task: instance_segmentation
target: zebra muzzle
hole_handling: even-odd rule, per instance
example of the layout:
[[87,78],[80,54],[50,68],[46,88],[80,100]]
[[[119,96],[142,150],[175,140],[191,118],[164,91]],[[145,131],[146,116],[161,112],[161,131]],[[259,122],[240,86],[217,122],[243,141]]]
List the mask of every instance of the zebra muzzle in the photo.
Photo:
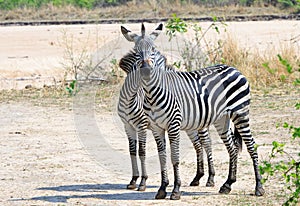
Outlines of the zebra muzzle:
[[140,67],[140,71],[142,78],[143,78],[147,80],[151,79],[150,78],[151,67],[150,66],[147,62],[143,62],[141,69]]

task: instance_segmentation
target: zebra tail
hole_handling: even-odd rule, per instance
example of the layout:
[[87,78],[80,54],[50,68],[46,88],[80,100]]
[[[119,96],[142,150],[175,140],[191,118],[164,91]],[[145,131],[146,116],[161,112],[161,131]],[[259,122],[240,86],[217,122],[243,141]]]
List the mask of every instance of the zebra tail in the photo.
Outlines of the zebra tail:
[[234,127],[234,141],[236,145],[238,148],[238,152],[241,153],[242,151],[242,138],[236,127]]

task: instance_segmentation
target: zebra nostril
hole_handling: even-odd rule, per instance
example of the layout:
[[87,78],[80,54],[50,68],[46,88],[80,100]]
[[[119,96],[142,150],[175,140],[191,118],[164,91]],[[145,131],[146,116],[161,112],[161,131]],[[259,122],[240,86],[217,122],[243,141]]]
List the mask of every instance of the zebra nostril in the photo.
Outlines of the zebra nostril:
[[143,61],[142,66],[142,68],[149,68],[150,66],[148,62],[148,60],[144,60],[146,61]]
[[142,65],[140,69],[141,75],[143,78],[149,80],[151,71],[151,68],[147,61],[148,60],[146,60],[142,62]]

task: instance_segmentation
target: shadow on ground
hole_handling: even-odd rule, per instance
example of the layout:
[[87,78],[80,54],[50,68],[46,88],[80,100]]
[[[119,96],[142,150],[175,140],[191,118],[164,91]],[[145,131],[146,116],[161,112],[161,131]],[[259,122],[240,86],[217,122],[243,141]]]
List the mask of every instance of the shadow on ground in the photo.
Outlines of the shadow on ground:
[[[82,193],[77,195],[76,194],[68,195],[55,195],[49,196],[49,195],[33,197],[28,199],[14,199],[11,201],[28,201],[32,200],[37,201],[44,201],[54,203],[67,203],[68,199],[88,199],[93,198],[91,199],[114,200],[153,200],[157,192],[141,192],[130,190],[126,190],[126,185],[122,184],[85,184],[81,185],[66,185],[54,187],[45,187],[37,188],[37,190],[53,191],[62,192],[78,192]],[[215,193],[203,192],[182,192],[182,196],[195,196],[212,195],[216,195]],[[119,192],[117,192],[112,194],[107,191],[115,190]],[[147,188],[159,188],[156,186],[147,186]],[[120,192],[119,190],[124,190],[124,192]],[[89,194],[81,194],[84,192]],[[170,193],[167,194],[170,195]]]

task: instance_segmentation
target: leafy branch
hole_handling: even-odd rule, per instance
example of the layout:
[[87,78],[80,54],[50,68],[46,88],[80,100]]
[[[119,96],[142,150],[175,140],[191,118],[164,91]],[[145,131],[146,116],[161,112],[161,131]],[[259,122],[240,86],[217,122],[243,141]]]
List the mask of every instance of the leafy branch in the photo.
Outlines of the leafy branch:
[[[282,204],[286,206],[289,205],[297,205],[300,195],[300,151],[295,157],[291,153],[287,152],[285,146],[287,144],[274,141],[272,143],[272,148],[271,153],[268,160],[264,161],[260,167],[260,172],[264,177],[261,182],[265,183],[271,176],[273,176],[278,173],[285,179],[286,187],[290,192],[288,199]],[[292,135],[290,140],[292,144],[296,144],[295,142],[298,137],[300,140],[300,127],[296,127],[285,122],[282,127],[290,130],[289,131]],[[278,161],[280,162],[275,162],[276,157],[281,156],[284,160]],[[300,103],[295,104],[296,109],[300,109]],[[300,143],[298,142],[298,146],[300,146]]]
[[175,14],[173,14],[172,18],[167,21],[166,28],[166,33],[169,37],[169,41],[176,37],[177,33],[182,34],[186,33],[191,30],[194,35],[192,39],[184,40],[184,48],[177,46],[183,61],[175,62],[174,65],[178,68],[182,66],[188,71],[201,68],[215,63],[219,53],[222,46],[221,41],[216,41],[218,45],[210,43],[212,42],[207,39],[208,32],[212,30],[219,34],[220,34],[220,27],[221,25],[224,29],[227,25],[223,22],[219,22],[217,17],[212,17],[213,21],[205,30],[199,24],[193,23],[188,23],[180,18]]

